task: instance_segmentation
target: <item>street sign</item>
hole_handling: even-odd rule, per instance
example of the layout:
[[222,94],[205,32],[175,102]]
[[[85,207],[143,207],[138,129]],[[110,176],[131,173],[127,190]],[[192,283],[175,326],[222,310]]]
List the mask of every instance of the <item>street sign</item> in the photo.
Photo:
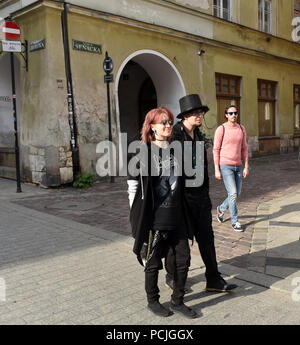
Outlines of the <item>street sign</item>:
[[21,41],[12,41],[2,40],[2,51],[5,52],[22,52],[22,46]]
[[35,50],[45,49],[45,38],[44,38],[37,40],[30,43],[30,52],[37,51]]
[[21,34],[21,30],[19,26],[14,22],[10,21],[6,21],[2,26],[2,31],[4,34],[6,40],[17,40],[19,39]]
[[72,39],[72,48],[75,50],[83,51],[88,52],[100,54],[102,54],[102,49],[101,45],[88,42],[80,41]]

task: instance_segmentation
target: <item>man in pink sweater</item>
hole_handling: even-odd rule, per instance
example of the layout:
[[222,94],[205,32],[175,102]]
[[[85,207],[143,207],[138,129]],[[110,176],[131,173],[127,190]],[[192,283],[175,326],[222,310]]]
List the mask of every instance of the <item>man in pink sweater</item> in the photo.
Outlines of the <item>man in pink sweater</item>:
[[[217,220],[222,223],[223,221],[224,212],[229,209],[231,217],[232,226],[234,230],[240,232],[244,230],[238,220],[237,197],[240,195],[242,186],[242,178],[246,178],[249,174],[248,157],[248,150],[246,138],[246,132],[245,128],[237,123],[238,114],[238,110],[236,106],[232,105],[225,109],[225,117],[228,121],[217,128],[214,138],[214,146],[213,151],[215,170],[215,177],[220,180],[223,178],[224,184],[228,194],[228,196],[221,205],[217,207]],[[245,166],[243,167],[241,156],[243,158]]]

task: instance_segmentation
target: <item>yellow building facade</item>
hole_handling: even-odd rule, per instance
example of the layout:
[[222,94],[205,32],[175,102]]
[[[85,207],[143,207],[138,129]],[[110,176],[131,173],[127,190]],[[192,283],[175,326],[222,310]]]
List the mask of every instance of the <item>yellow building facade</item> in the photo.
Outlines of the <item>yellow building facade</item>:
[[[102,141],[108,139],[107,85],[104,81],[103,62],[106,50],[114,63],[113,80],[110,84],[112,137],[115,144],[122,149],[120,134],[126,133],[129,141],[138,134],[146,112],[155,106],[167,106],[176,116],[179,111],[179,98],[190,93],[199,93],[203,104],[207,104],[211,110],[206,114],[203,130],[208,137],[213,137],[215,129],[224,121],[224,108],[231,103],[239,105],[241,122],[247,130],[250,157],[272,153],[283,153],[298,150],[300,137],[299,118],[300,88],[300,38],[292,19],[298,16],[299,2],[292,0],[183,0],[165,1],[161,0],[101,1],[64,1],[40,0],[16,8],[16,2],[0,1],[0,17],[5,18],[10,14],[12,18],[22,29],[21,41],[28,41],[28,72],[24,67],[24,59],[18,54],[14,54],[17,79],[18,119],[21,154],[22,179],[47,186],[54,186],[70,182],[78,170],[96,173],[97,160],[101,157],[96,146]],[[0,155],[0,174],[13,177],[13,130],[11,122],[9,59],[7,52],[0,55]],[[118,168],[124,164],[121,155],[118,159]]]

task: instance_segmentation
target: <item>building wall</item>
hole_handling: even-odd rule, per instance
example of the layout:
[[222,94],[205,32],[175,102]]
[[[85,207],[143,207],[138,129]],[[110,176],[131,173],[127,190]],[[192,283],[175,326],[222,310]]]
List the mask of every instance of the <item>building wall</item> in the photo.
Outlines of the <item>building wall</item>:
[[[277,62],[275,69],[271,59],[266,58],[250,56],[246,54],[234,53],[219,48],[215,48],[210,53],[214,58],[214,71],[216,72],[238,76],[242,78],[242,85],[240,111],[241,123],[246,127],[247,131],[250,153],[255,155],[259,154],[258,141],[258,134],[259,130],[258,126],[257,81],[259,79],[271,80],[278,82],[276,125],[276,135],[285,141],[282,145],[282,151],[287,151],[286,135],[289,135],[290,140],[292,139],[294,126],[293,117],[293,84],[299,84],[300,80],[300,73],[295,73],[295,65],[283,62]],[[212,82],[210,87],[214,87]],[[215,76],[211,75],[212,80]],[[210,125],[212,128],[213,121]],[[298,72],[300,67],[297,67]],[[216,112],[215,107],[213,112]],[[215,122],[214,126],[218,125]]]
[[0,147],[14,147],[14,133],[12,105],[11,86],[11,77],[10,62],[10,58],[9,54],[5,54],[2,58],[2,63],[0,69],[0,76],[1,74],[0,83],[0,121],[1,125],[0,130]]
[[22,172],[23,179],[48,186],[57,185],[72,181],[72,166],[70,156],[70,131],[67,118],[66,85],[63,44],[62,39],[60,9],[41,6],[17,18],[18,23],[22,29],[22,37],[30,42],[45,38],[46,48],[29,53],[29,67],[27,73],[22,67],[21,78],[21,104],[22,114],[20,130],[20,141],[22,156]]
[[[102,45],[103,52],[108,51],[114,62],[114,76],[118,72],[124,60],[134,52],[146,49],[156,51],[171,60],[178,70],[183,79],[187,92],[199,92],[199,67],[198,44],[192,41],[182,39],[143,28],[138,28],[121,23],[108,21],[112,18],[107,19],[90,17],[88,13],[75,13],[71,8],[69,15],[69,30],[70,40],[74,39],[96,43]],[[86,172],[94,171],[97,158],[95,154],[95,147],[100,141],[108,138],[108,126],[106,92],[106,86],[103,81],[104,75],[102,67],[103,56],[74,50],[70,47],[73,80],[79,136],[80,158],[82,170]],[[117,142],[117,136],[116,99],[112,97],[113,112],[112,117],[112,132],[113,138]],[[111,91],[115,88],[115,84],[111,84]],[[187,53],[189,58],[187,63]]]
[[[215,72],[240,76],[242,81],[241,106],[241,122],[247,130],[250,155],[272,152],[287,152],[300,144],[293,131],[293,84],[300,84],[300,45],[291,41],[293,1],[273,0],[274,21],[272,35],[258,31],[257,6],[258,1],[249,2],[235,1],[233,11],[233,23],[213,16],[212,0],[197,0],[152,1],[134,0],[133,2],[123,1],[118,7],[116,1],[105,2],[87,1],[88,6],[95,10],[70,5],[68,16],[69,45],[74,94],[76,120],[78,129],[78,141],[81,171],[94,173],[99,156],[96,152],[96,147],[99,142],[108,138],[108,121],[106,89],[102,64],[106,50],[113,59],[115,80],[111,85],[112,123],[112,136],[117,144],[120,125],[116,76],[120,74],[127,58],[138,51],[154,51],[158,60],[161,55],[172,65],[182,80],[182,89],[187,93],[200,93],[202,103],[209,105],[210,111],[206,116],[203,129],[208,136],[212,137],[218,125],[215,77]],[[22,28],[22,39],[31,42],[45,37],[46,48],[29,53],[29,72],[21,68],[20,77],[20,109],[21,115],[20,139],[22,158],[22,175],[24,179],[49,186],[70,182],[73,178],[72,155],[70,144],[70,127],[68,121],[68,111],[64,48],[62,37],[61,16],[63,4],[49,0],[37,2],[15,14],[15,19]],[[259,139],[257,91],[257,79],[265,79],[278,82],[276,126],[276,137],[273,142]],[[102,54],[73,50],[72,39],[102,45]],[[80,4],[79,0],[71,2]]]

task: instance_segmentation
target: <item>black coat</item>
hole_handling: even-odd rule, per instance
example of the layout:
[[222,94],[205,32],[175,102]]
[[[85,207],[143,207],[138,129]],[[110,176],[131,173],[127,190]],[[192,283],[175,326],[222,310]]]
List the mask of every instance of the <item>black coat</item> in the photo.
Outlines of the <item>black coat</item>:
[[[197,232],[201,231],[201,228],[211,228],[211,210],[212,204],[209,195],[209,180],[208,169],[207,152],[204,144],[204,180],[202,185],[198,187],[185,187],[184,190],[183,206],[186,217],[186,223],[188,230],[193,236],[197,236]],[[187,134],[181,121],[174,125],[172,137],[172,141],[180,141],[183,147],[185,140],[192,140],[190,136]],[[194,140],[199,141],[206,141],[202,134],[198,127],[194,131]],[[195,214],[199,216],[202,215],[202,219],[200,228],[197,221],[195,221]],[[186,176],[183,176],[183,184],[185,184]],[[184,162],[183,158],[181,162]]]
[[[130,211],[130,215],[129,219],[131,225],[132,235],[135,240],[134,243],[133,252],[137,255],[139,255],[143,245],[143,243],[148,243],[149,233],[152,228],[152,224],[154,216],[154,191],[150,172],[151,167],[150,146],[148,146],[148,176],[142,176],[142,174],[136,177],[128,176],[128,181],[133,179],[138,180],[138,185],[136,194]],[[188,234],[188,238],[193,239],[193,234],[187,228]],[[130,160],[133,157],[129,157]],[[180,186],[183,186],[182,182]]]
[[[196,195],[202,196],[209,193],[209,180],[208,169],[207,152],[204,144],[204,181],[202,185],[198,187],[188,188],[190,192]],[[182,123],[182,121],[176,123],[173,128],[172,141],[180,141],[182,144],[182,148],[184,144],[184,141],[188,140],[192,140],[191,139],[186,132]],[[205,141],[205,139],[200,131],[198,127],[194,129],[194,140],[199,141]],[[184,162],[183,158],[181,162]],[[186,178],[184,175],[184,179]]]

